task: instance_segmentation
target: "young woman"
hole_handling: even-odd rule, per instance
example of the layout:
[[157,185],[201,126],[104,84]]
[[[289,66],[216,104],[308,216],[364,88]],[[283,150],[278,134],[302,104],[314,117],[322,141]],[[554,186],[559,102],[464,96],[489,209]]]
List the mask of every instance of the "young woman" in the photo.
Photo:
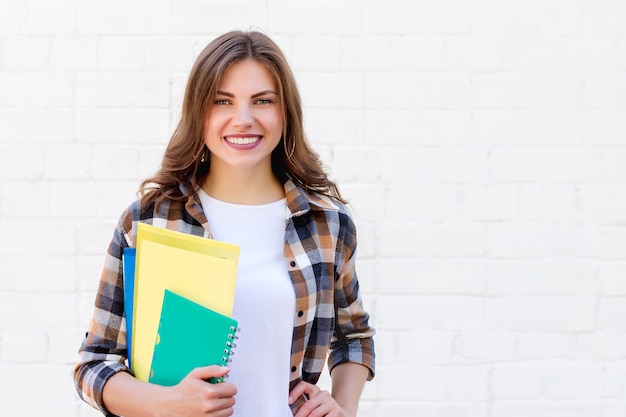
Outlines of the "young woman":
[[[294,76],[278,46],[263,33],[235,31],[219,36],[202,51],[191,71],[185,93],[181,119],[167,147],[158,173],[141,184],[140,197],[122,214],[107,253],[91,326],[80,348],[80,361],[73,374],[80,397],[107,415],[140,416],[251,416],[259,417],[354,416],[365,381],[374,376],[374,331],[368,324],[369,315],[363,309],[355,268],[356,229],[336,186],[323,171],[320,160],[307,143],[303,129],[301,103]],[[237,244],[241,248],[233,316],[242,328],[231,367],[208,366],[195,369],[175,387],[164,387],[136,380],[126,366],[126,324],[124,315],[121,257],[124,248],[134,246],[139,222]],[[316,385],[326,359],[331,372],[332,394],[321,390]],[[211,384],[204,380],[228,374],[227,383]]]

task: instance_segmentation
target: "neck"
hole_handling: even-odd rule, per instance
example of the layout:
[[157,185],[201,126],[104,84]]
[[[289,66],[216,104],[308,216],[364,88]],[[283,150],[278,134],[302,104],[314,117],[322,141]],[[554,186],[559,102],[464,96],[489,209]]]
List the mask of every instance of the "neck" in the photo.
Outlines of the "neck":
[[258,170],[219,170],[219,176],[212,165],[201,187],[209,195],[219,200],[231,203],[253,205],[265,204],[280,200],[285,197],[284,188],[283,184],[274,176],[272,171],[259,173]]

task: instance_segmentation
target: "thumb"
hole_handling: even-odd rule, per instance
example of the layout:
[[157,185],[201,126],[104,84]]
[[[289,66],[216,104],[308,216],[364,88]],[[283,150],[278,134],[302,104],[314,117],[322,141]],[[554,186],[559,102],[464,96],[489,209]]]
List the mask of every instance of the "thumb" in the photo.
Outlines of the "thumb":
[[310,396],[315,386],[304,381],[300,381],[289,393],[289,403],[292,404],[297,399],[303,395],[307,398]]
[[217,378],[225,376],[230,370],[230,368],[226,366],[210,365],[211,366],[200,367],[193,369],[188,375],[192,377],[198,379],[207,380],[210,378],[216,377]]

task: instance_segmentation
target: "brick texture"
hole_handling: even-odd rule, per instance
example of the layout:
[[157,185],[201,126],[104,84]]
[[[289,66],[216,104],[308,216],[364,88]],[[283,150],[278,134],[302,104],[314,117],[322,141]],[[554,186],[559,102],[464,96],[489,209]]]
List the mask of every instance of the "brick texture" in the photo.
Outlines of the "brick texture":
[[[0,376],[0,416],[94,417],[99,414],[78,400],[70,375],[89,318],[104,253],[118,215],[133,198],[140,181],[155,170],[178,116],[186,76],[197,53],[210,39],[227,30],[257,27],[272,36],[286,52],[301,89],[309,137],[352,204],[360,236],[359,266],[365,304],[378,331],[378,376],[365,387],[360,417],[458,417],[619,417],[626,415],[626,9],[623,0],[320,0],[298,1],[276,0],[1,0],[0,5]],[[319,384],[330,387],[326,374]]]

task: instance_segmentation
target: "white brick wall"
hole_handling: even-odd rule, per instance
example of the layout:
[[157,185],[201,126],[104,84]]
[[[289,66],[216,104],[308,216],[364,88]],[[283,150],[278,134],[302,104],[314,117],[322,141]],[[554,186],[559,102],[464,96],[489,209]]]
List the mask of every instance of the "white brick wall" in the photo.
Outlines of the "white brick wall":
[[626,23],[626,3],[622,0],[308,0],[184,0],[0,0],[0,416],[88,417],[98,414],[77,399],[70,374],[89,317],[104,254],[117,216],[133,198],[140,180],[154,171],[177,118],[187,72],[200,49],[213,37],[229,29],[262,28],[284,48],[297,75],[304,101],[307,128],[312,140],[353,205],[360,234],[360,274],[365,301],[377,330],[378,374],[364,392],[360,416],[507,417],[621,417],[626,415]]

